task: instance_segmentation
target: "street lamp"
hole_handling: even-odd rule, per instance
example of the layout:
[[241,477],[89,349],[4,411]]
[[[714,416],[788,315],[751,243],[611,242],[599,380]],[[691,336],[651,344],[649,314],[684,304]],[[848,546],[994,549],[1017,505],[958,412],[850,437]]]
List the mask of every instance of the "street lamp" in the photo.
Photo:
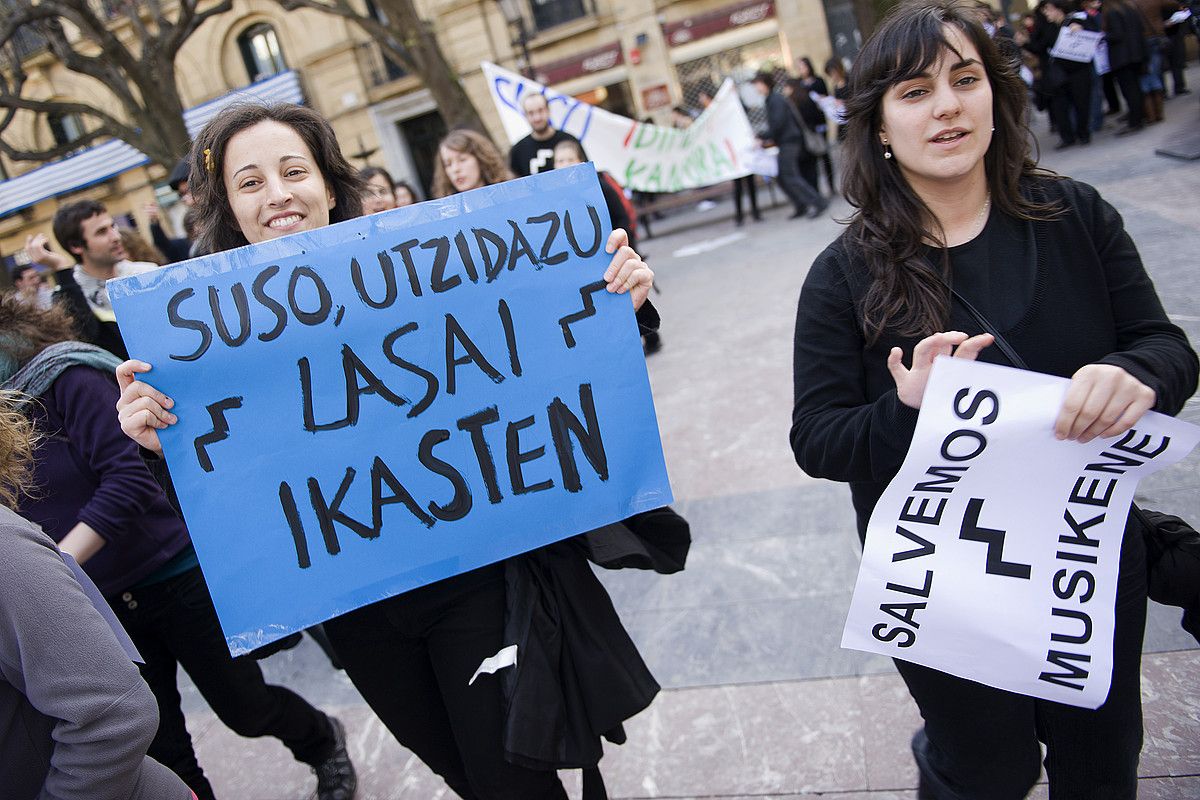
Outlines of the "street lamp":
[[505,20],[511,30],[515,29],[516,37],[513,43],[520,47],[522,57],[521,72],[526,78],[533,79],[532,62],[528,46],[529,36],[524,15],[523,0],[497,0]]

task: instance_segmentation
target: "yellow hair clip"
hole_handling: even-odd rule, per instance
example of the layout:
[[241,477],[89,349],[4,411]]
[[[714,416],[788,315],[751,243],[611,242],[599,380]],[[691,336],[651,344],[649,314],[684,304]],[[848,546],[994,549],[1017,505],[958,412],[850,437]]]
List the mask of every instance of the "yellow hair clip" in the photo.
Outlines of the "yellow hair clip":
[[205,168],[210,173],[215,171],[215,167],[212,156],[211,149],[205,148],[203,152],[205,159]]

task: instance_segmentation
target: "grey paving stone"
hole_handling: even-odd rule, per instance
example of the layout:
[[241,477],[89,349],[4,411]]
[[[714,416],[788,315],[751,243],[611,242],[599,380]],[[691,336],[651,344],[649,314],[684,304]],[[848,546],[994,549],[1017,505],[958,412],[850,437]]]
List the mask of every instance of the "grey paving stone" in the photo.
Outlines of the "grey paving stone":
[[792,599],[704,606],[692,608],[633,612],[624,616],[626,626],[660,683],[668,688],[878,673],[892,669],[890,661],[882,657],[839,648],[839,643],[851,592],[849,586],[842,592]]

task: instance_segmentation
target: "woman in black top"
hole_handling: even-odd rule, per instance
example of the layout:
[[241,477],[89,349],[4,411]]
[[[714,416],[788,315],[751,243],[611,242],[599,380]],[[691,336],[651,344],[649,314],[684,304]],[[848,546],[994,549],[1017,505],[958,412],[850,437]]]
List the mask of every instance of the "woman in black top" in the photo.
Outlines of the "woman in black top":
[[[401,744],[409,748],[465,800],[566,800],[553,764],[510,758],[514,705],[501,692],[505,674],[471,676],[483,660],[502,650],[507,640],[506,604],[509,591],[505,564],[500,562],[462,573],[350,611],[326,622],[324,628],[345,670],[364,699]],[[220,252],[310,230],[360,216],[362,183],[343,156],[329,123],[313,110],[288,104],[231,106],[209,121],[193,145],[192,164],[205,165],[193,173],[191,182],[206,252]],[[127,361],[116,370],[123,392],[117,407],[123,432],[153,453],[163,453],[157,431],[177,422],[174,411],[196,414],[198,409],[178,409],[164,395],[136,377],[151,368],[143,362]],[[653,275],[617,230],[606,242],[614,257],[605,273],[608,292],[630,295],[635,309],[645,309]],[[437,179],[443,182],[441,195],[493,182],[490,176],[510,173],[497,157],[498,165],[456,162],[457,151],[443,156]],[[657,687],[632,650],[624,666],[648,679],[637,686],[652,697]],[[616,620],[615,610],[592,603],[590,623]],[[558,746],[569,733],[546,725],[539,740]],[[610,707],[625,698],[644,708],[650,699],[618,691],[607,698]],[[543,684],[549,697],[559,688]],[[532,635],[522,643],[528,653]]]
[[[861,537],[882,491],[900,468],[912,437],[926,380],[937,354],[1006,363],[988,334],[950,298],[949,283],[984,314],[1034,370],[1072,379],[1055,427],[1058,438],[1085,441],[1124,433],[1149,409],[1175,414],[1196,388],[1198,364],[1184,334],[1169,322],[1119,216],[1091,187],[1044,173],[1030,160],[1023,88],[967,6],[942,0],[897,8],[880,26],[855,62],[848,111],[846,197],[857,209],[846,232],[815,261],[800,296],[794,346],[795,390],[791,443],[797,462],[809,475],[850,482]],[[1145,554],[1139,529],[1130,525],[1123,542],[1115,615],[1112,688],[1104,705],[1092,711],[1006,692],[903,661],[895,662],[926,722],[912,742],[921,775],[921,798],[1023,798],[1039,776],[1042,739],[1051,798],[1134,798],[1142,731],[1139,672],[1146,597]]]

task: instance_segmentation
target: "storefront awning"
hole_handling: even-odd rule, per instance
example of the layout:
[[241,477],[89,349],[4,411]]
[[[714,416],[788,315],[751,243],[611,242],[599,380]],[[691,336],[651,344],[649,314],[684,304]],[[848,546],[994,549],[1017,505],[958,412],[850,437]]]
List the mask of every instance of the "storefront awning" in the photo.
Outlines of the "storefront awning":
[[[147,157],[129,144],[118,140],[111,140],[0,183],[0,217],[29,207],[43,200],[83,189],[148,163]],[[303,96],[297,71],[291,70],[234,91],[184,111],[184,119],[189,135],[194,137],[213,116],[231,103],[242,101],[266,103],[282,102],[303,103]]]

